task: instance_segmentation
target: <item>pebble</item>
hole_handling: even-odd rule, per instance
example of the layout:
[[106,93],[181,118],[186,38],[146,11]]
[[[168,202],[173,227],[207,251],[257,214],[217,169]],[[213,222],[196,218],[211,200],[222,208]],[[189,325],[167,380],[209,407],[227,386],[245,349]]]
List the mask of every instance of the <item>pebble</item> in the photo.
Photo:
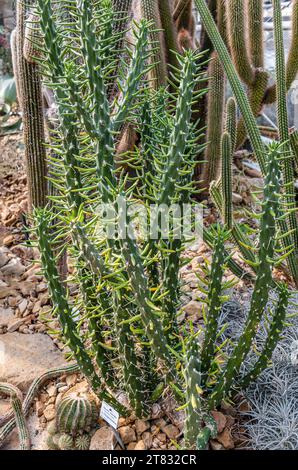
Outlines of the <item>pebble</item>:
[[142,439],[144,443],[147,450],[148,450],[152,447],[152,443],[153,439],[151,433],[149,432],[144,432],[142,435]]
[[23,319],[19,319],[10,324],[7,331],[9,332],[7,333],[11,333],[17,331],[20,327],[21,326],[22,326],[25,320],[25,319],[21,318]]
[[7,247],[12,245],[12,244],[14,240],[14,236],[11,234],[10,234],[5,237],[4,237],[3,241],[3,245]]
[[24,313],[26,309],[28,304],[28,300],[24,298],[18,305],[18,309],[20,314],[23,315],[23,313]]
[[150,428],[150,424],[149,421],[146,421],[138,419],[135,422],[136,431],[138,435],[140,435],[144,432],[148,430]]
[[234,448],[235,447],[234,442],[231,436],[230,432],[228,428],[227,427],[224,431],[217,436],[217,441],[224,446],[225,449],[229,450]]
[[124,444],[127,444],[131,442],[136,441],[136,434],[134,429],[129,426],[124,426],[119,428],[118,427],[118,431],[122,440]]
[[47,421],[50,421],[54,419],[55,417],[55,408],[54,404],[50,404],[44,409],[44,413],[43,413]]
[[135,446],[134,450],[146,450],[146,448],[145,444],[143,440],[142,440],[138,442],[137,443]]
[[169,439],[175,440],[178,436],[180,433],[179,429],[175,426],[171,424],[168,424],[168,425],[164,427],[163,432],[167,435]]

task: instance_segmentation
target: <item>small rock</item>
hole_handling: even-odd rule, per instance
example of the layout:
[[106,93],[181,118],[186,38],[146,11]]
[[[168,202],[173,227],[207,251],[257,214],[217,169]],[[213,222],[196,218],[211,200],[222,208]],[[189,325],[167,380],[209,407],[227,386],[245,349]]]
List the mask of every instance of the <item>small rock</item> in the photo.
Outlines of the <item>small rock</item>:
[[7,235],[3,240],[3,246],[7,246],[7,247],[11,245],[12,245],[12,244],[14,240],[14,236],[11,234]]
[[162,433],[158,433],[160,434],[156,434],[158,435],[156,436],[158,440],[162,443],[165,443],[167,439],[167,438],[166,434]]
[[24,318],[20,319],[19,319],[10,324],[7,331],[9,332],[7,333],[12,333],[18,330],[21,325],[23,325],[23,324],[25,320]]
[[152,419],[157,419],[162,417],[163,415],[164,417],[164,411],[159,404],[155,403],[157,404],[153,404],[152,409],[152,416],[151,414]]
[[138,419],[135,422],[136,431],[138,435],[140,435],[144,432],[148,430],[150,427],[150,423],[147,421],[142,420]]
[[175,426],[171,424],[168,424],[168,425],[164,427],[163,432],[167,435],[169,439],[175,440],[178,436],[180,433],[179,429]]
[[45,408],[43,413],[47,421],[50,421],[54,419],[56,414],[55,409],[55,408],[54,404],[50,404]]
[[0,323],[1,327],[6,326],[8,326],[10,322],[14,320],[14,316],[13,311],[11,308],[4,308],[0,307]]
[[48,289],[48,285],[45,283],[39,283],[36,287],[36,291],[37,293],[41,293],[47,290]]
[[215,440],[211,439],[210,442],[210,446],[212,450],[217,451],[224,450],[224,446],[222,444]]
[[26,309],[28,304],[28,300],[24,298],[19,304],[18,307],[20,314],[23,315],[23,313],[24,313]]
[[137,444],[134,442],[130,442],[127,447],[127,450],[135,450]]
[[102,427],[96,431],[91,440],[90,446],[90,450],[113,450],[116,444],[116,438],[113,431],[110,427],[106,426]]
[[150,432],[144,432],[142,435],[142,439],[144,443],[146,450],[149,450],[151,448],[152,444],[152,436]]
[[230,450],[228,449],[232,449],[235,447],[234,442],[231,436],[229,429],[226,428],[222,433],[217,436],[217,440],[223,445],[225,449]]
[[7,264],[9,260],[9,258],[5,253],[1,253],[0,251],[0,268],[1,268]]
[[37,301],[34,305],[32,312],[34,313],[38,313],[40,311],[41,307],[41,302],[39,301]]
[[202,318],[202,308],[201,303],[198,302],[194,300],[191,300],[187,305],[183,307],[183,311],[188,315],[197,319]]
[[226,426],[227,422],[227,420],[226,416],[222,413],[218,411],[212,411],[213,418],[215,419],[217,425],[217,429],[218,433],[222,433],[222,432]]
[[25,266],[21,263],[21,261],[16,258],[12,258],[9,263],[5,265],[2,269],[2,273],[5,275],[10,276],[18,276],[22,274],[25,270]]
[[43,415],[44,407],[44,403],[40,402],[42,401],[37,401],[35,405],[36,412],[38,417],[41,417]]
[[232,202],[235,204],[240,204],[243,200],[242,196],[236,193],[233,193],[232,196]]
[[4,299],[8,297],[9,296],[16,296],[17,294],[16,290],[15,290],[10,287],[1,287],[0,292],[0,299]]
[[136,435],[135,431],[132,427],[128,426],[126,426],[119,428],[118,431],[122,440],[124,444],[127,444],[131,442],[136,441]]
[[135,446],[134,450],[146,450],[146,448],[145,444],[143,440],[142,440],[138,442],[137,443]]
[[50,397],[56,397],[57,393],[57,389],[55,385],[52,385],[47,388],[47,392]]
[[66,376],[66,382],[67,386],[72,387],[76,384],[77,379],[77,375],[76,374],[72,374],[68,376]]

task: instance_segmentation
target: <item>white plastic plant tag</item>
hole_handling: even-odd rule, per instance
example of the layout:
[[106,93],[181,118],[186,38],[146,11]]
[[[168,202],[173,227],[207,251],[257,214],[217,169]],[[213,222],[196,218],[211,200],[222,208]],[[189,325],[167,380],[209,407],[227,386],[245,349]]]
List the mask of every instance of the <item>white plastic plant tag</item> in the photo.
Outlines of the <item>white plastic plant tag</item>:
[[117,429],[118,426],[119,414],[114,408],[103,401],[102,404],[100,412],[100,417],[104,419],[107,423],[115,429]]

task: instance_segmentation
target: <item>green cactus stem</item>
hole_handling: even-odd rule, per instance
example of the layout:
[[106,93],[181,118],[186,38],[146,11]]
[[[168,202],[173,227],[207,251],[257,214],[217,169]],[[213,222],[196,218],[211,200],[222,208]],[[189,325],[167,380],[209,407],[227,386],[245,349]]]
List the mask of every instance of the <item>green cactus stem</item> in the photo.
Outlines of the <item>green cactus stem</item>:
[[204,341],[201,354],[201,369],[204,382],[206,382],[206,375],[207,375],[214,357],[216,336],[217,334],[218,319],[222,302],[221,303],[222,280],[226,263],[224,244],[229,235],[225,230],[218,226],[214,235],[215,242],[213,248],[213,256],[211,269],[210,282],[207,301],[208,307],[207,319],[205,327],[205,332]]
[[[249,55],[252,65],[255,69],[259,69],[263,68],[264,64],[264,42],[263,15],[264,9],[263,0],[251,0],[247,2],[248,27],[249,33],[248,41],[249,45]],[[243,19],[246,21],[246,18]]]
[[[20,450],[30,450],[31,444],[30,436],[26,422],[25,416],[24,412],[22,408],[22,403],[20,399],[20,391],[15,387],[7,383],[2,383],[1,381],[0,386],[0,392],[10,396],[10,400],[13,411],[16,424],[18,432],[20,444]],[[1,434],[0,436],[0,443],[1,441]]]
[[179,51],[177,37],[177,29],[175,24],[173,20],[173,13],[172,9],[171,0],[158,0],[160,20],[161,20],[161,25],[163,29],[165,43],[166,49],[166,58],[167,64],[175,67],[179,67],[179,63],[177,59],[177,54]]
[[[45,383],[62,375],[69,375],[80,371],[78,364],[70,364],[70,365],[58,368],[51,369],[38,377],[33,381],[31,385],[23,402],[22,407],[25,418],[28,414],[35,398],[38,392]],[[16,422],[15,418],[12,413],[10,417],[8,422],[0,428],[0,448],[3,443],[16,426]]]
[[47,174],[45,139],[43,105],[40,71],[37,64],[28,62],[24,57],[23,53],[25,30],[25,19],[31,2],[22,0],[18,0],[16,6],[17,17],[16,34],[16,50],[17,56],[14,62],[16,66],[16,77],[18,81],[17,85],[19,102],[23,116],[23,129],[25,148],[25,155],[27,170],[27,180],[29,195],[29,206],[31,211],[35,207],[44,207],[46,203],[47,187],[46,173]]
[[89,435],[85,434],[81,435],[80,435],[75,438],[75,449],[82,451],[84,451],[89,450],[91,439]]
[[229,97],[226,104],[225,126],[225,131],[230,135],[231,141],[231,149],[232,155],[234,154],[236,147],[236,136],[237,114],[237,107],[235,99],[233,97]]
[[291,147],[295,161],[297,171],[298,169],[298,131],[296,130],[294,130],[294,131],[290,133],[290,141]]
[[246,33],[245,35],[246,27],[245,0],[230,0],[226,2],[227,14],[228,37],[234,64],[239,75],[242,80],[249,85],[253,84],[255,80],[255,72],[251,64],[246,41]]
[[217,178],[220,166],[221,134],[222,134],[224,107],[225,85],[225,80],[223,71],[220,60],[217,53],[213,53],[208,71],[209,81],[207,124],[207,137],[206,135],[207,145],[205,155],[206,165],[205,163],[202,179],[202,187],[209,187],[210,183]]
[[232,161],[233,157],[232,150],[232,142],[230,134],[225,131],[222,136],[221,146],[222,164],[222,186],[223,208],[223,218],[224,222],[228,229],[232,229],[233,225],[233,215],[232,192]]
[[59,438],[58,442],[58,446],[60,450],[69,450],[73,449],[74,445],[74,440],[72,436],[68,434],[64,433]]
[[150,35],[151,48],[154,52],[152,56],[151,61],[153,65],[153,68],[150,74],[150,77],[152,81],[152,87],[157,90],[162,86],[165,86],[166,84],[168,74],[167,70],[165,46],[163,34],[161,30],[161,21],[158,0],[153,1],[151,0],[141,0],[141,10],[143,18],[153,23],[154,27]]
[[280,148],[276,143],[271,146],[268,157],[268,166],[267,175],[265,180],[263,209],[261,222],[260,237],[259,262],[254,291],[252,297],[250,311],[242,334],[239,339],[237,344],[228,360],[224,370],[215,387],[209,399],[209,405],[210,409],[214,409],[221,401],[226,394],[230,389],[238,374],[241,366],[250,349],[251,345],[269,298],[269,291],[272,285],[272,270],[275,245],[276,221],[278,215],[279,205],[280,173],[279,164]]
[[289,301],[289,291],[286,285],[282,284],[278,286],[279,297],[277,305],[271,321],[270,326],[265,344],[261,353],[255,364],[252,369],[241,381],[239,385],[242,389],[246,388],[252,382],[260,375],[260,373],[268,367],[273,352],[277,344],[280,339],[286,316],[287,309]]

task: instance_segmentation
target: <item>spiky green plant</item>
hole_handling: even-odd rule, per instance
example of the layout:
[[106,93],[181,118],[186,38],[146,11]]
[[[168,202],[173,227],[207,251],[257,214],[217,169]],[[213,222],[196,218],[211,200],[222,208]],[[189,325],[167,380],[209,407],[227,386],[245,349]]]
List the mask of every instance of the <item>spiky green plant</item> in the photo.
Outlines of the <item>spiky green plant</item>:
[[[176,232],[183,227],[183,207],[194,192],[192,177],[197,153],[205,149],[197,143],[201,137],[192,121],[192,107],[207,90],[197,87],[203,76],[199,64],[203,56],[191,50],[176,58],[179,63],[171,84],[172,92],[164,88],[153,91],[146,77],[152,66],[152,51],[150,47],[151,24],[144,20],[134,29],[135,46],[126,52],[130,59],[122,70],[119,85],[122,94],[109,103],[107,91],[117,62],[114,56],[115,38],[107,33],[111,26],[111,2],[107,1],[99,5],[82,0],[69,4],[73,20],[70,24],[62,19],[59,7],[53,12],[51,0],[37,0],[44,54],[41,64],[46,83],[54,90],[57,105],[59,125],[53,146],[57,156],[52,181],[59,191],[58,197],[51,197],[51,207],[35,212],[37,234],[43,269],[48,282],[54,308],[53,313],[60,320],[62,337],[96,394],[124,414],[128,411],[118,403],[114,392],[120,388],[126,392],[130,405],[138,416],[147,416],[152,392],[167,387],[173,390],[178,400],[184,402],[186,389],[188,421],[187,445],[192,446],[197,437],[201,448],[212,432],[199,425],[196,430],[193,425],[199,418],[199,399],[202,400],[203,420],[211,429],[214,424],[208,413],[236,385],[230,377],[230,361],[242,359],[250,351],[256,328],[248,333],[244,349],[240,340],[239,352],[226,361],[226,367],[222,367],[218,355],[221,345],[216,346],[218,317],[222,300],[222,291],[232,283],[222,283],[225,265],[240,269],[231,259],[224,245],[229,232],[220,227],[206,235],[215,251],[211,273],[207,273],[207,294],[206,329],[200,359],[202,370],[202,396],[196,398],[196,377],[189,377],[191,366],[185,368],[185,380],[181,371],[185,361],[184,346],[187,329],[180,328],[177,319],[180,308],[179,281],[180,256],[186,245],[186,237]],[[264,233],[279,209],[276,194],[279,190],[279,149],[270,148],[267,159],[263,154],[266,192],[257,271],[256,290],[251,313],[255,328],[266,306],[275,251],[275,225],[270,228],[270,244],[264,244]],[[130,176],[116,168],[116,141],[122,126],[127,121],[132,122],[140,134],[138,146],[124,156],[134,173]],[[68,282],[60,283],[53,249],[62,240],[67,240],[66,247],[74,268],[69,279],[79,287],[75,297],[68,292]],[[141,230],[132,230],[136,217],[132,214],[136,201],[150,219],[151,234],[141,237]],[[172,205],[179,209],[171,219],[165,237],[160,219]],[[258,311],[255,299],[260,288],[265,291]],[[232,103],[226,126],[228,132],[234,117]],[[194,347],[192,343],[186,357],[191,365]],[[54,231],[50,220],[58,218]],[[107,213],[108,224],[104,221],[102,210]],[[157,211],[151,211],[151,204],[157,206]],[[235,138],[230,129],[232,146]],[[217,388],[223,379],[225,387]],[[266,274],[265,279],[261,275],[262,269]]]

